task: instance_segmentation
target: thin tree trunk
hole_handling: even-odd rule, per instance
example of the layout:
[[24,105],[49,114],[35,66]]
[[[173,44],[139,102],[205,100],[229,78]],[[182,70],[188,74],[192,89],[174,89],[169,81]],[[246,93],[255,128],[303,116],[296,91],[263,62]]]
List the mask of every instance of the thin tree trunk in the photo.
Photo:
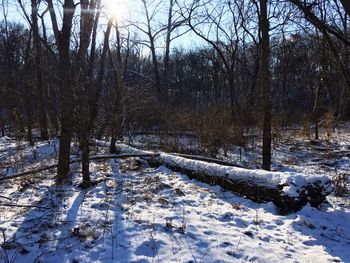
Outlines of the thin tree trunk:
[[321,91],[321,85],[322,80],[320,80],[319,85],[317,85],[315,93],[315,98],[313,110],[313,115],[315,127],[315,140],[318,140],[319,138],[319,131],[318,127],[319,119],[319,106]]
[[75,5],[73,0],[65,0],[63,6],[63,12],[62,31],[59,30],[56,16],[52,0],[47,0],[52,23],[52,26],[58,47],[59,55],[59,61],[60,73],[59,71],[60,80],[61,122],[61,127],[60,144],[58,160],[58,170],[56,178],[56,184],[59,185],[70,182],[71,180],[69,173],[70,150],[72,134],[73,112],[72,102],[73,98],[73,91],[71,73],[70,48],[70,41],[73,17],[75,9]]
[[269,67],[269,50],[270,46],[269,35],[269,24],[267,10],[267,0],[260,0],[260,6],[261,10],[260,19],[260,28],[262,35],[262,43],[261,66],[261,82],[263,93],[263,110],[264,114],[263,121],[263,157],[262,168],[266,170],[271,170],[271,102],[270,98],[271,88],[270,76]]
[[319,115],[320,101],[322,93],[324,89],[324,81],[325,74],[324,74],[326,60],[326,56],[325,52],[326,48],[326,43],[324,38],[322,41],[322,49],[321,53],[320,62],[321,70],[319,78],[319,82],[316,88],[315,94],[315,98],[313,110],[313,114],[315,125],[315,140],[319,140]]
[[27,118],[27,138],[29,142],[29,144],[33,146],[34,144],[32,133],[33,114],[33,110],[32,95],[31,89],[30,87],[26,85],[27,93],[26,91],[27,100],[26,104]]
[[341,0],[341,2],[345,10],[346,14],[350,16],[350,1],[348,0]]
[[[29,70],[25,68],[24,71],[24,77],[23,84],[25,92],[24,96],[25,100],[26,101],[22,101],[23,105],[25,105],[26,112],[27,118],[27,138],[29,142],[29,143],[32,147],[34,144],[32,133],[33,123],[33,94],[32,90],[30,86],[30,74]],[[29,60],[31,48],[31,42],[32,38],[30,36],[27,43],[27,47],[25,53],[24,60],[24,64],[27,64]]]
[[36,80],[37,96],[37,102],[39,113],[39,128],[42,139],[48,139],[47,116],[45,107],[44,88],[42,75],[41,64],[41,51],[39,39],[39,32],[38,23],[37,10],[38,0],[31,0],[31,14],[32,20],[33,42],[33,48],[35,63]]
[[162,94],[160,77],[159,70],[158,60],[156,54],[155,45],[153,37],[150,35],[149,34],[150,42],[150,47],[152,56],[153,68],[153,69],[155,80],[156,89],[158,102],[162,104],[164,103],[162,100]]
[[122,87],[123,76],[122,69],[121,43],[120,33],[118,23],[116,20],[115,30],[116,28],[116,38],[117,42],[116,43],[117,57],[116,66],[114,63],[112,57],[111,51],[112,50],[108,49],[111,63],[114,69],[115,81],[115,98],[113,115],[112,124],[112,130],[110,146],[110,153],[116,153],[116,146],[115,146],[117,138],[121,135],[122,131],[122,94],[123,94]]
[[85,188],[89,187],[91,183],[89,168],[89,155],[90,151],[88,138],[90,133],[89,124],[90,119],[89,110],[89,103],[88,97],[91,84],[92,75],[89,74],[90,66],[94,66],[87,64],[86,54],[90,43],[90,39],[95,23],[96,0],[82,0],[81,3],[80,28],[80,43],[78,52],[77,57],[77,63],[78,69],[76,73],[77,74],[76,78],[78,81],[77,86],[81,86],[81,90],[80,119],[80,145],[82,153],[82,172],[83,178],[82,187]]
[[[110,148],[110,153],[116,153],[116,142],[122,131],[121,130],[121,126],[122,104],[122,81],[121,62],[122,61],[118,60],[122,58],[118,55],[117,58],[117,65],[115,65],[113,61],[112,56],[110,49],[109,50],[109,54],[111,61],[112,66],[113,64],[115,79],[115,92],[116,90],[113,114],[112,123],[111,138],[110,145],[109,150]],[[120,46],[120,42],[117,41],[117,50],[118,50]],[[119,32],[118,29],[117,30],[117,40]]]
[[104,35],[104,40],[101,58],[100,59],[100,66],[97,78],[97,82],[95,86],[96,86],[94,91],[90,96],[90,111],[89,115],[90,120],[89,125],[89,130],[92,130],[92,126],[97,116],[98,105],[101,92],[102,84],[105,71],[105,61],[106,57],[109,47],[109,38],[111,30],[113,23],[113,18],[110,18],[108,22],[106,31]]
[[164,62],[163,83],[163,93],[164,93],[163,97],[163,101],[164,105],[167,105],[168,101],[169,77],[169,70],[170,50],[171,34],[172,20],[173,12],[174,0],[170,0],[169,5],[168,16],[167,27],[166,40],[165,47]]
[[61,119],[60,117],[61,128],[60,143],[58,161],[58,173],[56,179],[56,184],[59,185],[70,182],[69,170],[70,150],[71,141],[72,135],[72,113],[73,115],[72,106],[72,95],[73,91],[71,83],[70,68],[70,61],[68,52],[64,52],[64,50],[61,50],[60,60],[59,64],[61,69],[60,71],[61,87],[60,89],[61,93]]
[[116,140],[117,142],[116,133],[116,129],[115,125],[116,121],[112,120],[111,138],[110,143],[109,150],[111,154],[116,153]]
[[154,36],[152,33],[151,21],[151,17],[148,11],[147,4],[145,0],[143,0],[143,6],[144,6],[147,23],[147,34],[149,39],[150,49],[152,57],[153,68],[155,84],[156,87],[157,99],[159,103],[163,103],[162,100],[161,80],[160,78],[159,65],[158,60],[156,55],[155,40]]

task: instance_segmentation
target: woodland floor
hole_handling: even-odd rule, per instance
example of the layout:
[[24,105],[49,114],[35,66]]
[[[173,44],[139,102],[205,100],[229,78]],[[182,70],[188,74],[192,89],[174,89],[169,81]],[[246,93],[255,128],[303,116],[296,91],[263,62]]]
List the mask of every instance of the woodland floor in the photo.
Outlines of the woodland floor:
[[[190,179],[185,175],[174,172],[164,167],[150,168],[146,162],[133,158],[122,160],[91,161],[92,178],[98,183],[93,187],[85,190],[78,188],[81,178],[78,165],[72,165],[73,177],[72,185],[59,188],[54,185],[55,171],[43,172],[39,175],[0,182],[0,262],[182,262],[350,262],[350,197],[329,196],[329,204],[318,210],[306,205],[301,211],[285,216],[279,215],[272,203],[259,204],[212,186]],[[350,170],[350,125],[343,125],[338,128],[331,138],[323,138],[317,143],[290,133],[274,142],[273,169],[283,171],[296,171],[308,174],[322,174],[346,183]],[[54,163],[57,153],[57,142],[37,142],[35,148],[3,136],[0,140],[0,176],[8,176],[16,172]],[[233,147],[225,157],[220,151],[217,157],[253,168],[257,167],[259,158],[258,144],[253,142],[244,150]],[[133,144],[143,148],[151,148],[160,140],[155,136],[138,136]],[[197,143],[188,138],[176,138],[176,143],[196,147]],[[93,150],[100,154],[108,150],[100,147]]]

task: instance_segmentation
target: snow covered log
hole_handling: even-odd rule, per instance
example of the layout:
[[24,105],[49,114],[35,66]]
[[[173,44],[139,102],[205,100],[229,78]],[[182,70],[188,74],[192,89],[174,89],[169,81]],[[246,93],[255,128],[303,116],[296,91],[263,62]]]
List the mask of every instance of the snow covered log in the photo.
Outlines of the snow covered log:
[[261,170],[251,170],[238,167],[226,166],[200,161],[188,159],[163,153],[158,158],[159,163],[164,165],[173,170],[184,173],[191,178],[213,185],[217,185],[238,195],[246,197],[257,202],[265,202],[272,201],[278,208],[281,214],[286,214],[299,210],[308,203],[315,207],[317,207],[326,201],[326,197],[332,190],[330,180],[325,176],[314,176],[288,172],[272,172]]
[[152,152],[140,150],[125,144],[117,144],[117,149],[120,153],[145,154],[150,154],[151,157],[144,158],[153,166],[157,166],[164,165],[172,170],[186,174],[189,177],[208,184],[217,185],[240,196],[243,196],[257,202],[272,202],[278,207],[280,214],[286,214],[300,210],[304,206],[309,202],[312,207],[317,207],[326,201],[326,197],[332,192],[332,186],[328,177],[288,172],[272,172],[255,169],[256,170],[219,164],[208,161],[203,161],[186,158],[177,155],[162,153],[152,156]]
[[[172,170],[186,174],[188,177],[213,185],[217,185],[238,195],[243,196],[257,202],[268,202],[272,201],[278,208],[281,214],[286,214],[300,210],[304,206],[308,203],[312,206],[317,207],[326,201],[326,196],[331,193],[332,187],[329,178],[325,176],[307,175],[298,173],[286,172],[272,172],[261,170],[255,170],[232,166],[222,165],[208,161],[203,161],[186,158],[170,154],[160,153],[158,157],[145,158],[150,164],[155,166],[164,165]],[[124,144],[118,144],[118,150],[122,153],[145,154],[150,154],[150,151],[143,151]]]
[[200,156],[198,155],[185,154],[175,153],[169,153],[172,155],[181,157],[185,158],[190,159],[201,161],[212,163],[215,163],[220,165],[231,166],[235,167],[246,168],[242,166],[234,163],[228,162],[214,158]]

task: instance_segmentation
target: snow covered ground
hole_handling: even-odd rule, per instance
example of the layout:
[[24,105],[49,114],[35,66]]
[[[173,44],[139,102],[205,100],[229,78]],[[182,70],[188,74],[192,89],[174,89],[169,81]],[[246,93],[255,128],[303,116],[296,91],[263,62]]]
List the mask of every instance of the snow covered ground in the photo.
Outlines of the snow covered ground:
[[[287,130],[280,131],[278,135],[274,137],[272,145],[272,170],[276,171],[301,173],[309,175],[317,175],[326,176],[332,179],[340,177],[349,178],[348,183],[350,189],[350,123],[340,123],[335,129],[329,138],[324,130],[320,129],[320,140],[316,141],[309,138],[302,134],[302,130],[297,127]],[[205,155],[205,151],[201,146],[200,142],[194,136],[167,136],[163,137],[148,135],[137,135],[132,143],[136,147],[146,149],[159,149],[168,152],[169,145],[179,151]],[[261,154],[262,147],[259,132],[252,132],[247,141],[245,147],[232,146],[226,153],[222,150],[215,156],[210,156],[232,163],[253,169],[260,168],[262,159]]]
[[[311,140],[303,135],[300,129],[296,128],[288,130],[280,131],[279,135],[273,139],[272,164],[273,170],[280,171],[285,171],[300,172],[308,174],[323,174],[331,176],[337,173],[350,172],[350,123],[343,123],[338,125],[333,134],[328,138],[324,132],[320,131],[320,141]],[[137,135],[132,142],[135,147],[145,149],[160,149],[168,152],[167,148],[172,147],[179,151],[197,153],[201,155],[205,154],[205,150],[201,146],[200,142],[193,136],[180,135],[176,136],[165,136],[161,137],[152,135]],[[219,153],[215,157],[247,167],[252,168],[259,168],[261,165],[261,140],[257,137],[261,136],[260,131],[253,132],[247,140],[245,147],[232,146],[225,156],[223,150],[219,150]]]
[[[299,212],[285,216],[278,215],[276,208],[272,203],[259,204],[212,186],[193,180],[182,174],[174,172],[164,167],[150,168],[144,161],[133,158],[122,160],[95,161],[91,163],[92,178],[99,183],[90,189],[82,190],[77,187],[81,181],[78,165],[73,166],[73,185],[57,188],[53,184],[54,171],[44,172],[38,176],[0,182],[0,262],[180,262],[350,262],[350,203],[348,198],[331,197],[334,202],[320,210],[307,206]],[[33,166],[43,162],[47,164],[54,159],[54,146],[39,143],[43,150],[39,152],[40,157],[33,158],[33,150],[25,146],[21,154],[23,167]],[[16,161],[18,153],[7,150],[17,146],[12,139],[0,139],[0,158],[7,162]],[[2,173],[7,172],[3,160],[0,167]],[[346,164],[339,169],[346,171],[347,162],[342,162]],[[348,147],[348,141],[341,147]],[[301,164],[298,170],[303,171]]]
[[0,137],[0,176],[10,175],[24,169],[32,168],[39,164],[43,163],[47,164],[55,158],[58,152],[58,140],[54,140],[50,143],[46,142],[37,142],[34,146],[30,146],[27,142],[21,141],[17,141],[12,138],[4,136],[6,137]]

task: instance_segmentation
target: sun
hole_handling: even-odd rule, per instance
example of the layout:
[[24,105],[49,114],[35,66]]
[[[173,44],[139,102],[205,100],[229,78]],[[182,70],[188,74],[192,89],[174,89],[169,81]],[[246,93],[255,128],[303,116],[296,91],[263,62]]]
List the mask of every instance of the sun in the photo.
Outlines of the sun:
[[115,18],[120,21],[126,19],[128,15],[128,8],[124,0],[105,0],[107,12],[109,16]]

